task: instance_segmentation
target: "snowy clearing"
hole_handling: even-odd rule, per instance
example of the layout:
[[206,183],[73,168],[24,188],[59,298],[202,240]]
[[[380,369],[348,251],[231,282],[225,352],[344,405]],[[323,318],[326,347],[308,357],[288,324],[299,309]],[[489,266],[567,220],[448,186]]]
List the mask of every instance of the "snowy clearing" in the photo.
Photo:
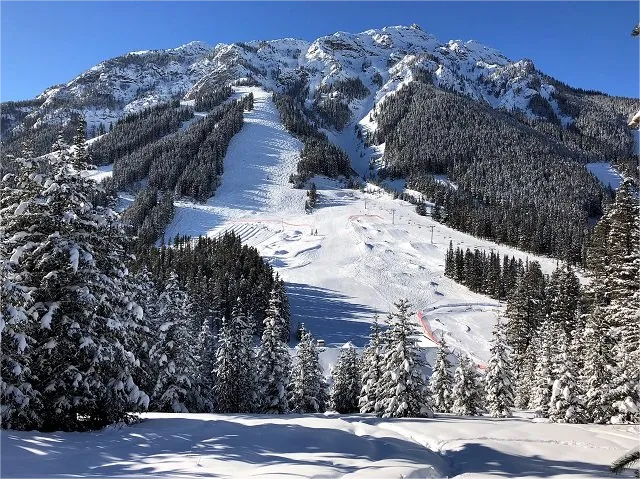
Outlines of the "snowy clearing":
[[113,164],[108,164],[110,165],[99,166],[94,169],[88,170],[82,170],[82,176],[89,178],[95,181],[100,182],[107,178],[111,177],[113,172]]
[[432,419],[381,419],[366,415],[293,415],[281,416],[147,413],[140,424],[90,433],[53,433],[2,431],[2,477],[115,477],[156,475],[166,477],[260,477],[423,478],[459,477],[463,478],[514,477],[596,478],[613,477],[607,470],[608,463],[638,440],[629,427],[538,423],[522,417],[510,419],[468,418],[445,415]]
[[608,162],[596,162],[594,163],[587,163],[586,167],[603,185],[608,186],[614,189],[618,188],[622,182],[623,178],[619,172]]

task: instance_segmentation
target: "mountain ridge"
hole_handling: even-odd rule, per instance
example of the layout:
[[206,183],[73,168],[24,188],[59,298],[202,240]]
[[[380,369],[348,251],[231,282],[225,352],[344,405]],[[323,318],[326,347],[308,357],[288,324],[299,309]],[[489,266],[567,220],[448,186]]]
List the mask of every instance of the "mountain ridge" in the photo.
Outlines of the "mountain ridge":
[[[2,117],[4,135],[18,133],[24,120],[38,126],[38,120],[48,124],[69,120],[75,112],[84,115],[89,130],[101,125],[107,126],[128,114],[177,97],[189,99],[214,85],[250,78],[269,90],[284,91],[306,74],[308,79],[307,103],[313,103],[319,88],[350,79],[359,78],[378,102],[378,91],[394,92],[394,84],[405,84],[413,80],[418,69],[430,73],[436,86],[458,92],[496,108],[520,112],[532,119],[553,114],[566,126],[573,118],[564,113],[554,96],[557,90],[550,77],[538,71],[532,61],[525,58],[514,62],[498,51],[475,40],[450,40],[444,43],[415,25],[409,27],[400,25],[366,30],[360,33],[338,32],[309,41],[290,38],[209,45],[197,40],[174,48],[132,52],[101,62],[64,84],[49,87],[34,99],[23,102],[6,102]],[[32,103],[15,113],[11,104]],[[353,100],[344,96],[338,100],[351,106]],[[340,131],[343,124],[331,125]]]

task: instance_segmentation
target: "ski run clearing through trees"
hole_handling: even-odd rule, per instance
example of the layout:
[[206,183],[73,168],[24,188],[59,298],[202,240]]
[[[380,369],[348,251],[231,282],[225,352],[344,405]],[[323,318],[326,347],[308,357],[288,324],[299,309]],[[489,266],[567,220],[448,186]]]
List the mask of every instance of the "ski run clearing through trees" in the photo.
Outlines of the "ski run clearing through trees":
[[[345,189],[340,182],[324,178],[313,178],[319,193],[317,205],[311,214],[304,214],[305,189],[294,189],[288,180],[291,173],[295,172],[302,144],[284,129],[270,93],[255,87],[236,87],[236,95],[252,92],[255,99],[253,111],[245,112],[245,125],[231,141],[225,158],[222,182],[215,195],[204,204],[177,200],[175,218],[166,231],[165,238],[169,243],[176,234],[216,236],[232,230],[241,237],[244,244],[255,247],[286,281],[292,313],[293,328],[299,321],[330,348],[322,355],[326,375],[337,357],[330,349],[351,341],[357,348],[366,345],[370,324],[377,312],[383,320],[399,298],[408,298],[415,312],[423,310],[425,320],[437,336],[444,334],[453,351],[468,353],[479,364],[486,363],[492,328],[503,305],[485,296],[474,293],[444,276],[444,256],[451,240],[456,247],[493,251],[523,259],[538,259],[545,273],[551,273],[556,263],[553,259],[539,257],[462,233],[415,213],[415,206],[396,199],[371,183],[365,191]],[[358,139],[352,134],[353,147],[347,148],[348,139],[344,134],[340,143],[353,157]],[[421,343],[430,349],[429,359],[435,356],[435,345],[425,337]]]
[[143,415],[145,421],[134,426],[87,433],[51,433],[2,431],[2,477],[151,477],[235,477],[398,478],[474,478],[503,477],[531,478],[546,477],[597,478],[608,477],[607,465],[623,451],[637,444],[637,434],[628,426],[575,425],[531,422],[528,418],[494,419],[441,415],[433,419],[382,419],[366,415],[309,414],[284,416],[147,413]]

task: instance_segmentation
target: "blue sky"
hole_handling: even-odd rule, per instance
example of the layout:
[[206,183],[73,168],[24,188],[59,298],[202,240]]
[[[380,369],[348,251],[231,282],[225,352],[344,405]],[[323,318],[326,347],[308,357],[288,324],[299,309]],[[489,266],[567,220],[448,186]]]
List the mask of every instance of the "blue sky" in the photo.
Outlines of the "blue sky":
[[353,2],[347,3],[295,2],[4,2],[0,2],[0,98],[4,101],[34,97],[48,86],[68,81],[100,61],[135,50],[169,48],[195,40],[215,43],[293,37],[310,40],[340,30],[354,32],[390,25],[418,23],[424,30],[434,34],[442,41],[453,39],[474,39],[498,49],[512,59],[529,58],[544,72],[574,86],[604,91],[611,94],[639,97],[639,39],[630,37],[630,31],[638,20],[638,2]]

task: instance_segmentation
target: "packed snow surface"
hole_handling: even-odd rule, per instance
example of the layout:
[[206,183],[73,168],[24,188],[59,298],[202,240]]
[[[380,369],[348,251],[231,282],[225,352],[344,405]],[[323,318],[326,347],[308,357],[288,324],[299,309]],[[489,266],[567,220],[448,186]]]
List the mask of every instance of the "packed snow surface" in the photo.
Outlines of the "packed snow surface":
[[[293,327],[300,321],[329,347],[338,347],[349,341],[358,347],[364,346],[375,314],[383,321],[398,299],[408,297],[415,311],[423,311],[424,319],[436,336],[446,335],[448,344],[456,351],[467,352],[478,363],[486,363],[492,327],[503,307],[499,302],[472,292],[444,276],[444,256],[451,241],[454,247],[474,248],[532,259],[531,255],[456,231],[416,213],[413,205],[397,200],[374,185],[368,185],[364,191],[345,189],[340,182],[323,178],[314,178],[319,194],[317,205],[311,215],[304,212],[306,190],[293,188],[288,181],[290,174],[295,172],[302,144],[285,130],[269,93],[258,87],[237,88],[239,93],[253,92],[255,99],[254,110],[245,113],[245,125],[231,141],[224,163],[222,182],[215,195],[205,203],[176,201],[176,214],[166,233],[166,239],[178,234],[217,236],[226,231],[235,231],[247,245],[254,246],[285,280],[291,305]],[[550,274],[556,263],[548,258],[537,258],[542,264],[543,270]],[[436,345],[425,337],[422,344],[433,349]]]
[[595,162],[586,164],[586,167],[603,185],[608,186],[615,190],[619,187],[623,179],[620,173],[608,162]]
[[510,419],[468,418],[445,415],[431,419],[381,419],[366,415],[313,414],[280,416],[147,413],[142,424],[88,433],[54,433],[1,431],[2,448],[1,463],[3,477],[160,477],[279,478],[283,477],[348,478],[472,478],[513,477],[596,478],[613,477],[607,471],[607,464],[637,442],[637,433],[622,426],[576,425],[537,423],[522,417]]

